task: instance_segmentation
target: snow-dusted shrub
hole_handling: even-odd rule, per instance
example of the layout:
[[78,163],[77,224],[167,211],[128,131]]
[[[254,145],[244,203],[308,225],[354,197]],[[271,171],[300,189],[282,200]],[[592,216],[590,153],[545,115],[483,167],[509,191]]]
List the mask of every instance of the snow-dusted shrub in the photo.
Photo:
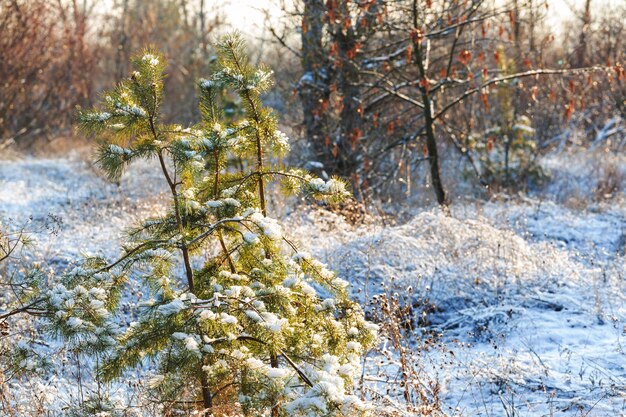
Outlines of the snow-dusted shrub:
[[[104,352],[107,358],[101,372],[107,380],[117,378],[130,368],[142,365],[155,365],[158,373],[144,383],[169,409],[203,409],[207,413],[227,408],[246,415],[299,416],[362,415],[370,408],[352,393],[352,384],[362,354],[375,341],[376,327],[365,320],[359,305],[348,298],[348,284],[307,253],[302,252],[285,236],[279,223],[268,215],[266,183],[280,178],[286,190],[326,201],[339,201],[348,195],[344,183],[337,179],[323,181],[301,170],[286,170],[271,161],[290,150],[286,136],[277,130],[276,115],[262,104],[259,96],[273,85],[271,71],[249,65],[240,37],[227,35],[218,45],[219,57],[216,72],[199,82],[201,122],[189,128],[161,123],[160,113],[165,61],[157,51],[146,50],[133,59],[134,73],[103,96],[102,109],[79,112],[81,129],[98,137],[98,163],[111,179],[118,179],[129,164],[138,159],[156,158],[171,194],[171,208],[163,217],[149,218],[128,232],[121,258],[113,262],[93,258],[50,292],[46,306],[55,310],[54,329],[86,351]],[[141,306],[139,320],[120,332],[109,325],[116,310],[116,302],[130,274],[144,279],[151,289],[151,299]],[[226,125],[219,97],[234,92],[245,109],[245,117]],[[234,156],[243,163],[231,164]]]
[[549,174],[551,179],[543,191],[546,195],[551,196],[559,202],[576,207],[585,207],[591,204],[604,201],[612,201],[614,206],[619,206],[619,200],[624,198],[626,191],[626,157],[623,153],[613,152],[605,148],[588,149],[577,147],[572,147],[561,151],[557,150],[545,156],[541,161],[544,168]]

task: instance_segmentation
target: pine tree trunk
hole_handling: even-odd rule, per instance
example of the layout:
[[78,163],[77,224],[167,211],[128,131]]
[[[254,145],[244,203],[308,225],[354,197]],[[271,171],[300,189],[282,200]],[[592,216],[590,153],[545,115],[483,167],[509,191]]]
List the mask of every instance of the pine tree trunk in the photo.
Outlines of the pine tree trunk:
[[203,414],[204,417],[208,417],[212,415],[212,411],[211,410],[213,405],[212,400],[212,395],[209,388],[207,379],[204,371],[200,365],[200,373],[201,387],[203,402],[203,406],[205,410]]
[[[273,368],[278,368],[278,359],[276,354],[272,353],[270,355],[270,366]],[[276,403],[272,404],[271,413],[271,417],[278,417],[279,415],[279,407],[275,398],[275,402]]]

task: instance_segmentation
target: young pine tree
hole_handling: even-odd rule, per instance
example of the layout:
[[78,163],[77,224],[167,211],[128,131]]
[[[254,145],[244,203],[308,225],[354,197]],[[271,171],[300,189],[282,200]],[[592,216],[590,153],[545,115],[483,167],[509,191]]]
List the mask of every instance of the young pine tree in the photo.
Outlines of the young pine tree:
[[[118,378],[124,370],[141,364],[157,366],[159,372],[146,382],[156,396],[171,407],[205,410],[205,414],[226,415],[229,411],[250,416],[325,416],[366,414],[368,406],[352,394],[352,384],[363,352],[375,342],[376,326],[366,321],[360,306],[348,298],[347,282],[338,278],[321,263],[300,250],[283,235],[279,222],[267,216],[269,207],[266,186],[272,181],[280,181],[286,191],[328,201],[339,201],[347,195],[344,183],[337,179],[323,181],[303,171],[282,169],[276,161],[290,149],[285,135],[277,130],[277,116],[262,104],[260,96],[272,86],[271,73],[263,67],[254,67],[248,63],[241,38],[231,34],[218,43],[219,59],[215,73],[199,82],[201,122],[189,128],[161,123],[161,108],[165,60],[157,51],[147,50],[133,58],[134,73],[103,96],[102,109],[79,112],[81,130],[99,137],[97,162],[111,179],[118,179],[129,164],[138,159],[156,159],[170,192],[170,209],[161,217],[149,218],[128,232],[121,259],[83,272],[83,276],[110,275],[108,288],[116,295],[123,291],[124,276],[144,280],[151,288],[151,299],[142,306],[139,320],[117,336],[117,343],[102,370],[105,378]],[[227,125],[220,105],[222,96],[235,93],[245,110],[243,118]],[[235,158],[243,163],[233,164]]]
[[[480,165],[482,179],[491,185],[521,186],[529,181],[541,180],[544,174],[536,161],[537,149],[535,134],[531,121],[527,116],[520,114],[516,111],[516,84],[519,80],[507,80],[496,84],[494,98],[495,104],[490,128],[485,131],[470,135],[469,145]],[[505,75],[516,74],[515,59],[508,58],[504,47],[500,46],[497,50],[499,56],[498,63],[498,70]]]

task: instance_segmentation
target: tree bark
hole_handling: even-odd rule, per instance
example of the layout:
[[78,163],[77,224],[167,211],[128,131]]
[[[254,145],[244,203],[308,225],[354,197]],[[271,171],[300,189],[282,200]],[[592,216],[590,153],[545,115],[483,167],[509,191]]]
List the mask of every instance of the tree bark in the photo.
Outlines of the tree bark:
[[313,147],[317,157],[322,157],[326,163],[326,156],[330,153],[327,148],[325,134],[329,134],[326,114],[320,111],[322,102],[328,102],[330,96],[328,58],[323,45],[324,22],[324,0],[303,0],[304,8],[302,20],[301,40],[302,46],[302,61],[303,75],[300,81],[298,90],[303,112],[303,120],[306,137]]
[[428,160],[430,169],[431,181],[439,206],[446,206],[447,204],[446,195],[441,178],[440,164],[436,139],[434,129],[434,121],[432,117],[431,102],[427,92],[423,91],[422,96],[424,103],[424,110],[426,133],[426,142],[428,153]]
[[413,0],[413,25],[414,34],[412,34],[413,43],[415,52],[414,56],[415,62],[418,68],[420,77],[422,82],[419,88],[421,92],[424,107],[423,111],[425,123],[426,141],[426,145],[428,152],[428,160],[430,169],[431,183],[436,196],[437,202],[440,206],[447,206],[447,202],[446,195],[441,178],[441,173],[440,164],[434,125],[435,119],[433,115],[432,101],[429,92],[428,74],[424,64],[423,50],[421,45],[422,39],[419,33],[417,0]]
[[203,406],[205,410],[203,414],[204,417],[208,417],[212,415],[211,411],[213,404],[212,402],[213,398],[209,388],[207,379],[204,371],[200,365],[200,373],[201,387],[203,402]]
[[591,22],[591,0],[586,0],[583,12],[582,19],[582,25],[579,37],[579,44],[577,49],[576,60],[576,65],[579,69],[585,66],[587,61],[587,41],[588,43],[587,35]]
[[[273,368],[278,368],[278,358],[276,354],[272,353],[270,355],[270,366]],[[276,402],[275,404],[272,404],[271,413],[271,417],[278,417],[279,415],[279,406]]]

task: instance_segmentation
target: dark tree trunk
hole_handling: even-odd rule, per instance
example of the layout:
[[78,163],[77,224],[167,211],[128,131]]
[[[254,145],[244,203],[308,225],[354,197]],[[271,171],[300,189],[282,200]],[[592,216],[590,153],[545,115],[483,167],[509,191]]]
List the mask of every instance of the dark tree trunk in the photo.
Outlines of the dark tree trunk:
[[[332,35],[338,46],[339,63],[336,67],[337,88],[342,96],[342,106],[336,139],[339,150],[337,158],[335,171],[346,178],[357,171],[357,162],[355,149],[358,138],[362,133],[362,127],[361,118],[358,111],[360,94],[359,77],[359,70],[354,53],[357,42],[355,32],[352,26],[345,28],[340,25],[335,25],[336,32]],[[338,1],[339,20],[349,18],[350,12],[348,8],[348,1]]]
[[447,202],[445,190],[442,182],[440,164],[437,145],[433,115],[432,101],[429,92],[429,86],[427,70],[424,64],[424,54],[422,46],[422,39],[418,21],[418,15],[417,0],[413,1],[413,31],[412,38],[415,51],[414,59],[418,69],[421,82],[420,89],[424,108],[423,111],[425,123],[426,141],[426,145],[428,152],[428,160],[430,171],[431,181],[439,206],[446,206]]
[[327,116],[321,110],[321,103],[328,101],[330,95],[328,65],[328,57],[323,45],[324,23],[324,0],[304,0],[304,7],[301,36],[302,48],[302,61],[303,73],[299,85],[299,95],[303,111],[303,119],[306,137],[313,147],[316,156],[324,156],[330,153],[325,143],[325,137],[328,133]]
[[428,159],[430,170],[431,182],[439,205],[443,206],[447,205],[446,195],[441,178],[440,164],[436,139],[434,129],[434,121],[432,118],[432,110],[430,98],[427,92],[423,91],[422,96],[424,103],[424,107],[426,138],[426,144],[428,152]]
[[591,22],[591,0],[586,0],[583,12],[582,19],[582,25],[579,37],[579,44],[577,50],[576,57],[576,61],[575,65],[579,68],[586,66],[587,60],[587,56],[588,42],[587,35]]
[[[276,354],[272,353],[270,355],[270,366],[273,368],[278,368],[278,358]],[[280,412],[280,409],[278,404],[273,404],[271,410],[271,417],[278,417]]]
[[123,2],[122,11],[119,24],[120,25],[119,32],[119,37],[117,50],[116,57],[116,79],[120,79],[123,78],[126,72],[126,62],[128,62],[128,35],[126,32],[126,22],[128,13],[129,5],[129,0],[124,0]]
[[207,379],[204,371],[200,365],[201,385],[202,396],[203,402],[203,406],[205,410],[203,416],[208,417],[212,415],[211,409],[213,405],[212,400],[212,395],[209,388]]

